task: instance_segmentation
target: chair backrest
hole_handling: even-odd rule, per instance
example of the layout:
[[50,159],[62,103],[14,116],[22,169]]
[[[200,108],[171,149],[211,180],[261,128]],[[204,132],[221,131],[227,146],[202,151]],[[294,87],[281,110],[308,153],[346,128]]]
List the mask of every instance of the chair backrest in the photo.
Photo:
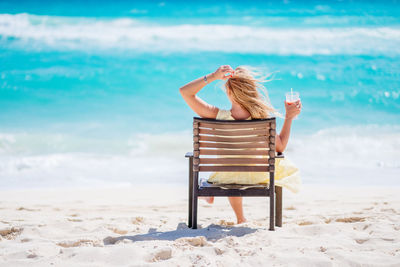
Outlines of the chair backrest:
[[211,172],[215,171],[222,172],[274,172],[275,156],[275,148],[276,122],[275,118],[252,120],[219,120],[198,118],[194,118],[193,129],[193,171],[198,172]]

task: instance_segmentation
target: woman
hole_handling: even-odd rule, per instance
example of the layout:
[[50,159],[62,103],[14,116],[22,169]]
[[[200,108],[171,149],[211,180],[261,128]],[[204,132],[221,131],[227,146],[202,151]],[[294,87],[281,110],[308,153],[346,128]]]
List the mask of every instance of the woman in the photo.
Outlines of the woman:
[[[187,84],[180,88],[180,93],[186,102],[200,117],[207,118],[227,120],[239,120],[269,118],[275,111],[270,104],[262,98],[262,94],[258,91],[263,87],[250,71],[244,67],[239,67],[234,70],[228,65],[223,65],[214,72],[197,79]],[[227,95],[232,105],[231,110],[222,110],[214,106],[207,103],[196,95],[205,85],[216,80],[226,80],[225,86]],[[289,138],[291,125],[293,118],[300,114],[302,105],[300,101],[289,104],[285,102],[285,108],[286,112],[285,119],[281,132],[276,137],[276,152],[283,152],[287,145]],[[238,224],[245,222],[246,220],[243,213],[242,202],[242,197],[229,197],[229,201],[236,215]],[[227,175],[219,177],[214,173],[209,179],[223,178],[231,181],[236,177],[227,177]],[[291,181],[295,181],[294,184],[298,184],[297,169],[295,168],[295,176],[291,171]],[[211,204],[215,198],[207,196],[206,201]],[[277,164],[276,176],[278,176],[279,166],[278,161]],[[283,173],[286,166],[293,167],[288,165],[281,167]],[[254,176],[248,177],[254,180]],[[266,180],[265,176],[260,179]],[[254,175],[249,172],[248,175]]]

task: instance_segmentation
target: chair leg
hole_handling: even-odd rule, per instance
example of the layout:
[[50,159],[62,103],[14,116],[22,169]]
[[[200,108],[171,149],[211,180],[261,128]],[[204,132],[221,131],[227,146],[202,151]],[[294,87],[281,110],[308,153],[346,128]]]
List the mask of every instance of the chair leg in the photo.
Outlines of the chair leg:
[[189,199],[189,204],[188,219],[188,228],[192,228],[192,210],[193,200],[193,196],[190,196]]
[[193,196],[192,209],[192,223],[191,228],[193,229],[197,229],[197,214],[198,200],[198,196],[196,195]]
[[276,221],[275,225],[279,227],[282,227],[282,187],[278,186],[275,186],[276,194]]
[[188,190],[189,194],[188,199],[189,203],[188,204],[188,227],[191,228],[192,228],[192,214],[193,196],[193,159],[191,156],[189,159],[189,186]]
[[195,172],[194,175],[193,179],[192,194],[192,225],[191,223],[192,229],[197,229],[197,217],[198,199],[198,193],[197,195],[198,187],[198,172]]
[[270,209],[270,226],[269,230],[272,231],[276,230],[275,229],[275,192],[274,177],[274,173],[272,172],[270,172],[270,183],[269,187]]

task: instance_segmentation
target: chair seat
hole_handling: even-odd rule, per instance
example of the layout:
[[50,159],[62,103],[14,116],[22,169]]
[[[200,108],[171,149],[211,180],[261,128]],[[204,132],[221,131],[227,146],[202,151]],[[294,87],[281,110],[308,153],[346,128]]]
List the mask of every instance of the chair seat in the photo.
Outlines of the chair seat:
[[201,178],[201,182],[199,188],[218,188],[230,190],[228,189],[234,189],[245,190],[251,188],[269,188],[268,184],[225,184],[209,183],[209,182],[202,179]]

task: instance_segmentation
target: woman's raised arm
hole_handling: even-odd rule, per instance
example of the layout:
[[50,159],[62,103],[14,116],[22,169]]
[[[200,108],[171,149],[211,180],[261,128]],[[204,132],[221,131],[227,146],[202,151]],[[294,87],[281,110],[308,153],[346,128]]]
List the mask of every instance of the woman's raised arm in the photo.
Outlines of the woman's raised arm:
[[289,104],[285,101],[285,106],[286,112],[284,124],[283,123],[282,129],[279,135],[277,135],[276,142],[276,151],[279,152],[283,152],[285,149],[287,145],[289,139],[291,126],[293,118],[299,114],[300,114],[302,105],[300,100],[296,101],[296,102]]
[[220,67],[214,72],[192,81],[187,84],[183,86],[179,89],[182,96],[191,109],[201,117],[206,118],[211,118],[215,119],[218,113],[218,108],[214,106],[207,103],[196,95],[205,85],[219,79],[223,79],[224,80],[231,76],[226,74],[232,74],[234,70],[228,65],[225,65]]

